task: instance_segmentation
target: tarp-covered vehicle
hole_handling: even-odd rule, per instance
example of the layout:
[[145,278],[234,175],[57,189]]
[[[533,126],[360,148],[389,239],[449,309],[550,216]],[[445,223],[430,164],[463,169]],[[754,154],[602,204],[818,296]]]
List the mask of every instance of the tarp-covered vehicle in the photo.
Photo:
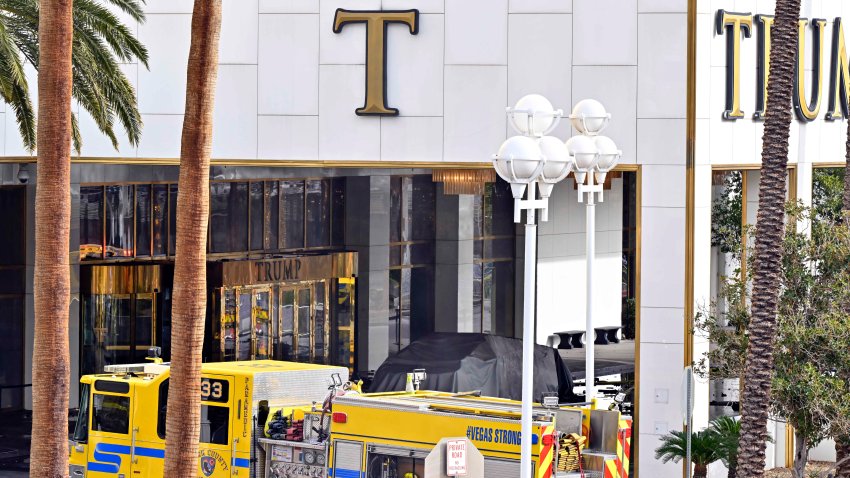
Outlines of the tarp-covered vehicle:
[[[370,393],[405,390],[407,375],[415,369],[426,369],[428,378],[422,385],[423,389],[448,392],[480,391],[482,395],[517,400],[521,400],[522,368],[522,340],[476,333],[434,333],[412,343],[394,356],[387,359],[377,370],[369,388]],[[582,400],[573,393],[573,379],[556,349],[536,344],[534,356],[534,399],[540,403],[544,395],[558,395],[560,403],[576,403]]]

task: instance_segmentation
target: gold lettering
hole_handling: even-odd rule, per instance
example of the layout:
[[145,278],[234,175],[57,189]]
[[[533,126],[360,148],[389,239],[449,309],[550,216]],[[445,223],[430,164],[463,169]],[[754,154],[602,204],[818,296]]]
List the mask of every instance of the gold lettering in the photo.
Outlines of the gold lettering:
[[823,42],[826,19],[812,19],[813,39],[812,45],[814,61],[812,77],[813,87],[810,100],[806,100],[805,61],[806,28],[809,23],[808,19],[799,19],[799,31],[798,52],[796,66],[796,94],[794,98],[794,106],[796,114],[801,121],[810,122],[817,118],[821,108],[822,86]]
[[757,120],[763,119],[766,110],[767,98],[767,81],[770,63],[771,41],[771,29],[774,22],[774,17],[769,15],[756,15],[755,20],[758,25],[758,51],[756,105],[756,110],[752,117]]
[[[832,60],[830,84],[830,93],[827,112],[825,118],[826,120],[831,121],[848,116],[848,98],[850,98],[850,68],[848,68],[848,61],[843,29],[841,18],[836,18],[834,22],[833,35]],[[839,103],[841,110],[837,111]]]
[[413,35],[418,34],[419,16],[418,10],[391,11],[356,11],[341,9],[336,9],[333,28],[334,33],[340,33],[345,25],[352,23],[364,23],[366,27],[366,96],[364,106],[355,110],[357,115],[370,115],[393,116],[400,114],[398,109],[389,107],[386,103],[386,62],[387,28],[390,23],[401,23],[407,25]]
[[750,38],[753,21],[751,13],[736,13],[719,10],[716,19],[716,33],[721,36],[725,30],[727,37],[727,89],[726,110],[723,115],[724,119],[735,120],[743,118],[744,114],[740,106],[740,67],[741,33],[746,38]]

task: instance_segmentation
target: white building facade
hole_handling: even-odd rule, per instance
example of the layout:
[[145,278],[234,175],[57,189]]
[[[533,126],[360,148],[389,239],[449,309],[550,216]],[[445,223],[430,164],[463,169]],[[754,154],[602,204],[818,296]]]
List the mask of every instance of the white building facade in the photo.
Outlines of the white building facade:
[[[757,0],[224,0],[213,148],[213,178],[263,182],[259,189],[268,195],[270,181],[308,178],[346,178],[345,238],[328,245],[357,252],[357,324],[349,331],[357,337],[356,368],[371,371],[405,342],[392,337],[404,335],[404,301],[431,312],[428,332],[489,332],[520,337],[522,328],[521,247],[489,263],[476,253],[478,240],[476,211],[488,211],[475,196],[443,194],[443,185],[436,186],[431,272],[416,279],[418,267],[388,258],[396,249],[421,242],[405,234],[393,240],[391,213],[396,183],[416,189],[416,180],[394,180],[456,170],[489,171],[491,157],[510,132],[504,109],[528,93],[539,93],[567,112],[582,98],[597,98],[613,116],[606,132],[624,153],[597,213],[597,326],[622,326],[624,298],[634,302],[635,457],[637,472],[646,477],[679,477],[681,465],[664,465],[653,458],[660,436],[681,427],[681,370],[708,346],[690,335],[690,319],[711,296],[719,264],[711,243],[712,180],[721,170],[750,171],[747,216],[755,217],[763,122],[752,117],[758,106],[759,22],[773,13],[773,1]],[[148,0],[143,25],[127,20],[150,53],[149,69],[137,63],[121,65],[136,89],[145,129],[137,148],[123,139],[117,153],[84,112],[80,113],[84,149],[74,160],[75,212],[83,216],[80,193],[115,184],[175,182],[183,118],[192,0]],[[554,187],[549,221],[540,225],[537,291],[537,343],[544,343],[555,332],[584,328],[584,215],[571,178]],[[791,130],[790,195],[811,204],[813,167],[844,165],[845,120],[825,120],[830,101],[831,55],[836,19],[845,16],[843,2],[804,0],[803,17],[824,19],[820,113],[811,121],[795,120]],[[498,326],[478,297],[488,293],[473,265],[497,263],[511,261],[513,299],[500,305],[514,318]],[[34,160],[23,149],[9,108],[0,111],[5,130],[0,161],[0,184],[15,184],[21,169],[34,172]],[[23,383],[28,383],[32,328],[32,281],[23,292]],[[80,363],[86,346],[84,311],[72,311],[72,353]],[[75,295],[84,296],[87,265],[79,250],[85,240],[74,237]],[[699,386],[696,424],[707,423],[711,398],[707,384]],[[805,59],[806,99],[813,83],[812,26],[808,26]],[[379,53],[367,48],[367,30],[384,33],[384,66]],[[437,283],[428,297],[413,299],[418,279]],[[731,57],[741,62],[731,90],[727,88]],[[573,133],[565,120],[552,134],[566,139]],[[26,217],[32,217],[33,184],[24,187],[30,200]],[[20,267],[31,275],[32,248]],[[784,447],[773,460],[784,464]],[[387,21],[383,30],[369,22]],[[511,225],[509,235],[522,243]],[[322,347],[314,336],[311,350]],[[81,362],[73,373],[86,372]]]

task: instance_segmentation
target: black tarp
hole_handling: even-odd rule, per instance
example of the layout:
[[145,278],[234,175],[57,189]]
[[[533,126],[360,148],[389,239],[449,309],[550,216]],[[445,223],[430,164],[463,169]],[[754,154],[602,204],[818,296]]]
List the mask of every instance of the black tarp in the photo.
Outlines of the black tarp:
[[[522,340],[476,333],[434,333],[412,343],[394,356],[389,358],[379,367],[369,388],[369,392],[404,391],[406,382],[406,374],[416,369],[426,369],[427,376],[420,389],[451,392],[481,391],[482,395],[521,400],[522,376]],[[556,393],[561,403],[579,402],[580,398],[573,394],[573,379],[556,349],[535,344],[533,396],[535,401],[541,401],[544,394]]]

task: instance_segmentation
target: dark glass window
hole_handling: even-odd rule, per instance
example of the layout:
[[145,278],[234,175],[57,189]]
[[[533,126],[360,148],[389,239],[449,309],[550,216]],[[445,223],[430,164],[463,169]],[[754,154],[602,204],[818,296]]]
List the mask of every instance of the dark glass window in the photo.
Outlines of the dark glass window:
[[210,185],[211,212],[209,229],[211,234],[210,252],[215,253],[237,252],[247,250],[248,242],[248,183],[240,182],[217,182]]
[[167,220],[168,214],[168,185],[164,184],[156,184],[152,186],[152,199],[153,203],[152,216],[152,240],[153,246],[152,255],[156,256],[165,255],[167,251],[168,235],[168,224]]
[[410,194],[411,202],[408,206],[409,213],[406,218],[410,225],[410,240],[415,241],[432,241],[435,237],[436,211],[435,186],[430,176],[424,175],[411,177],[411,190]]
[[103,235],[103,188],[100,186],[92,187],[80,187],[80,255],[81,259],[102,257]]
[[178,190],[177,184],[169,184],[169,216],[168,255],[174,255],[176,250],[176,225]]
[[125,396],[106,395],[95,393],[94,398],[93,417],[92,430],[101,432],[125,434],[129,433],[129,420],[130,398]]
[[264,194],[265,200],[264,218],[265,228],[264,248],[267,250],[274,250],[279,249],[279,237],[280,223],[279,208],[280,204],[279,193],[279,183],[275,181],[270,181],[265,183],[265,190]]
[[264,182],[254,182],[250,184],[250,250],[262,250],[264,247],[263,228],[264,224]]
[[307,247],[321,247],[329,245],[330,237],[330,194],[328,182],[323,180],[308,180],[305,187],[306,193],[306,217]]
[[298,249],[304,247],[304,181],[281,181],[281,200],[282,212],[281,231],[280,236],[283,249]]
[[200,442],[210,444],[225,445],[229,445],[229,434],[228,430],[229,424],[229,407],[202,405],[201,408],[200,431]]
[[332,181],[332,201],[331,224],[332,230],[331,245],[336,246],[344,246],[345,240],[345,178],[334,178]]
[[79,411],[73,435],[73,440],[78,443],[86,443],[88,439],[88,427],[90,403],[90,384],[82,384],[80,388],[80,396]]
[[134,253],[134,209],[133,186],[128,185],[122,186],[112,185],[105,188],[106,217],[106,257],[132,257]]
[[483,195],[475,197],[473,220],[473,258],[473,331],[508,336],[514,336],[514,279],[515,227],[513,221],[513,198],[508,184],[498,179],[496,183],[488,184]]
[[136,187],[136,238],[135,242],[136,248],[136,256],[149,256],[151,252],[151,185],[140,185]]
[[169,379],[165,379],[159,386],[158,401],[157,430],[157,434],[161,439],[165,439],[166,435],[166,418],[169,383]]

